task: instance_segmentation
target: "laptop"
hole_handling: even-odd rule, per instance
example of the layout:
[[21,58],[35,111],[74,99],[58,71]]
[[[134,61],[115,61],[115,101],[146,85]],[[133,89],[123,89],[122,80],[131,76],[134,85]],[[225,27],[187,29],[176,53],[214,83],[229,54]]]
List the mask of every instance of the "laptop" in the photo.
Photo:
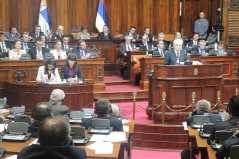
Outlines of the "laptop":
[[199,131],[199,135],[203,138],[207,138],[211,135],[212,131],[213,133],[214,123],[204,123],[201,130]]
[[90,138],[89,136],[85,136],[85,128],[83,127],[75,126],[71,126],[71,133],[72,139],[74,144],[79,145],[85,144],[89,142]]
[[25,108],[24,107],[20,107],[14,106],[13,108],[12,106],[11,113],[5,117],[9,119],[14,119],[14,116],[17,114],[24,114],[25,112]]
[[228,139],[232,136],[234,132],[229,130],[222,130],[220,131],[216,131],[215,134],[215,140],[213,143],[211,140],[211,145],[213,149],[219,149],[222,145],[224,141]]
[[84,118],[92,118],[94,114],[94,109],[92,108],[82,108],[82,110],[85,114]]
[[29,139],[30,135],[30,133],[27,133],[28,129],[28,124],[23,122],[10,122],[7,127],[6,132],[2,137],[3,140],[6,141],[25,141]]
[[205,115],[194,115],[193,118],[193,122],[191,123],[191,127],[197,129],[201,128],[202,124],[205,123],[209,123],[209,118],[208,113],[203,114]]
[[16,114],[14,117],[14,122],[24,122],[29,124],[30,126],[31,122],[31,118],[29,116],[25,115],[20,115]]
[[69,122],[72,123],[82,123],[82,119],[84,118],[85,114],[85,112],[81,111],[71,111],[69,116],[70,116]]
[[88,132],[91,134],[110,134],[112,132],[113,128],[114,127],[110,127],[110,121],[109,119],[105,119],[95,118],[91,120],[91,127],[89,127]]

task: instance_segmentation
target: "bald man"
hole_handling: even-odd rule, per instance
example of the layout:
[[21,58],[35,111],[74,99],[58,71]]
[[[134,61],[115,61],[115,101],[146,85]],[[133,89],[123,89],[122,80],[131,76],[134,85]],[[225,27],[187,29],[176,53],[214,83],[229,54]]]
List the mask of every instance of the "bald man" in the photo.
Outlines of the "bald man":
[[199,19],[195,21],[194,30],[194,32],[196,32],[200,34],[200,38],[205,40],[207,38],[207,34],[209,25],[208,20],[204,18],[205,16],[204,12],[201,12],[199,15],[200,18]]

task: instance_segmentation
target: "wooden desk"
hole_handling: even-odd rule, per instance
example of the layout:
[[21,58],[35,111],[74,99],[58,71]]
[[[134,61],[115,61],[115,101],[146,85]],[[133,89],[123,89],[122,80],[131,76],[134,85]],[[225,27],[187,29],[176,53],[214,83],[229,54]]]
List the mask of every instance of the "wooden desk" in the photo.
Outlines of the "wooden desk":
[[207,159],[208,157],[207,147],[208,143],[207,145],[207,139],[203,138],[201,138],[198,134],[196,137],[197,146],[201,153],[201,159]]
[[[4,92],[2,92],[3,86],[1,82],[6,81],[8,81],[14,83],[27,83],[36,81],[37,71],[38,73],[38,68],[43,65],[47,61],[45,60],[0,60],[0,90],[0,95],[4,95]],[[105,90],[104,77],[104,58],[99,58],[97,59],[78,59],[77,62],[80,68],[84,78],[86,82],[93,84],[94,84],[94,91],[103,91]],[[56,60],[57,66],[60,74],[61,71],[61,67],[66,64],[66,60]]]

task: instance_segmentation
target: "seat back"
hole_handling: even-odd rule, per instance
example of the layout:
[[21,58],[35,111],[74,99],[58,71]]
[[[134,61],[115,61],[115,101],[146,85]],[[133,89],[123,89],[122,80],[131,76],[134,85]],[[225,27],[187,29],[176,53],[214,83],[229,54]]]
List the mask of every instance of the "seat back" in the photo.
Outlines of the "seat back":
[[25,112],[25,108],[24,107],[20,107],[14,106],[13,108],[12,106],[11,113],[14,114],[24,114]]
[[239,159],[239,152],[238,154],[239,150],[239,144],[238,146],[239,143],[236,144],[238,145],[232,145],[230,148],[230,159]]
[[70,119],[80,119],[84,118],[85,114],[85,112],[81,111],[71,111],[70,114]]
[[94,128],[109,128],[110,126],[110,120],[109,119],[105,119],[96,118],[92,119],[91,123],[91,127]]
[[21,122],[28,123],[30,126],[31,122],[31,118],[29,116],[25,115],[15,115],[14,118],[14,122]]
[[44,59],[48,60],[53,59],[54,59],[54,57],[52,53],[45,53],[45,55]]

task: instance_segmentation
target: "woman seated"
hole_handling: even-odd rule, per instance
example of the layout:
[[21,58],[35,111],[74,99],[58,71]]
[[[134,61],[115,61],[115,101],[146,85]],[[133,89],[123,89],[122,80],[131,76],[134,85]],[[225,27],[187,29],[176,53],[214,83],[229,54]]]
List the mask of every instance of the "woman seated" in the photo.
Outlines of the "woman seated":
[[84,28],[83,26],[82,31],[83,32],[79,32],[77,36],[77,39],[90,39],[90,34],[88,32],[87,28]]
[[62,42],[59,40],[55,40],[54,47],[55,49],[50,51],[53,55],[55,59],[66,59],[67,56],[65,51],[60,49],[62,48]]
[[76,57],[74,54],[69,54],[65,65],[63,67],[62,65],[61,72],[61,77],[62,81],[64,79],[68,79],[68,82],[77,82],[75,77],[80,78],[83,80],[83,77],[79,67],[77,64]]
[[21,54],[26,54],[26,51],[21,49],[21,45],[22,47],[21,42],[20,40],[16,40],[14,45],[15,49],[9,51],[9,60],[19,60],[19,59],[21,56]]
[[54,82],[61,82],[61,80],[60,76],[58,72],[58,68],[56,66],[56,61],[52,59],[51,59],[47,61],[46,62],[44,66],[40,66],[38,70],[37,78],[36,79],[37,83]]

